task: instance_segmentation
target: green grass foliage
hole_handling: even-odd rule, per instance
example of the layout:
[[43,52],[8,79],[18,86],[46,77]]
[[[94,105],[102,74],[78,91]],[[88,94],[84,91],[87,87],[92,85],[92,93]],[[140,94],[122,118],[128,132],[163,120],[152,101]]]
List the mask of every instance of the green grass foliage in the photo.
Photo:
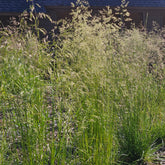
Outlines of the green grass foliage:
[[80,5],[76,9],[72,11],[72,20],[61,20],[58,27],[59,33],[52,42],[43,42],[39,40],[36,32],[25,26],[19,26],[13,29],[1,30],[0,45],[0,154],[0,165],[7,165],[9,164],[16,165],[20,164],[25,165],[67,165],[90,165],[131,164],[141,164],[144,162],[150,162],[154,157],[154,152],[162,146],[165,139],[165,81],[164,76],[165,72],[164,65],[165,56],[164,40],[161,35],[162,31],[146,33],[134,28],[129,30],[125,29],[122,21],[129,14],[121,7],[116,9],[116,13],[122,12],[124,17],[116,17],[109,7],[99,13],[99,16],[93,16],[90,10],[86,7]]

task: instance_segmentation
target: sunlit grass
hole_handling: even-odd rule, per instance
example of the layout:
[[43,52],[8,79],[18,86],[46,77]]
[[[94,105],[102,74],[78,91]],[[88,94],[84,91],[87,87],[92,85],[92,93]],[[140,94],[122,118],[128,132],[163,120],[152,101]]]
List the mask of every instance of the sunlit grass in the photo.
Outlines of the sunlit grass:
[[4,165],[9,164],[42,164],[49,164],[53,165],[58,164],[81,164],[85,165],[94,164],[98,165],[103,164],[139,164],[145,161],[151,161],[153,157],[153,153],[163,145],[162,141],[165,140],[165,113],[164,108],[165,104],[164,57],[164,40],[159,33],[146,34],[145,32],[141,32],[137,29],[127,30],[122,29],[120,25],[120,19],[114,23],[109,23],[113,17],[110,9],[101,13],[101,17],[92,17],[90,12],[83,7],[73,12],[73,22],[63,21],[63,25],[59,27],[60,34],[51,45],[55,49],[50,49],[50,43],[39,41],[34,33],[27,28],[22,34],[16,33],[10,35],[7,31],[0,39],[1,44],[0,49],[0,124],[0,164]]

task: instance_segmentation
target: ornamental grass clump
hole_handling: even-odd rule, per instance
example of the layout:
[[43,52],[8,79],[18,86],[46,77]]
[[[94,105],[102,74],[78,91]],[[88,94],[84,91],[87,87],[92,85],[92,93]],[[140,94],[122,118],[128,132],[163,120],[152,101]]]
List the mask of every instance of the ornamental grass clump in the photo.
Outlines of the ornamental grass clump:
[[51,36],[51,42],[44,40],[39,40],[38,28],[26,28],[19,33],[20,28],[16,28],[16,33],[11,33],[7,31],[1,36],[0,59],[0,120],[1,124],[0,129],[0,164],[49,164],[53,165],[60,164],[103,164],[107,165],[112,164],[141,164],[145,162],[151,162],[154,157],[154,152],[164,145],[161,141],[165,140],[165,124],[164,119],[165,115],[164,108],[165,104],[164,100],[165,96],[164,41],[160,33],[147,33],[143,32],[138,29],[126,29],[123,20],[128,21],[129,15],[125,9],[123,0],[122,6],[113,11],[109,6],[100,11],[97,15],[93,15],[92,10],[85,4],[80,2],[72,6],[71,19],[60,20],[54,30],[59,32]]
[[[100,17],[92,15],[92,11],[82,5],[72,12],[72,21],[63,20],[59,35],[60,47],[56,52],[56,58],[57,68],[60,68],[59,78],[64,81],[61,85],[65,88],[61,92],[66,95],[69,102],[74,107],[72,113],[78,121],[76,131],[82,140],[78,141],[77,152],[84,152],[80,157],[88,160],[88,163],[104,162],[106,164],[111,163],[117,159],[122,163],[139,163],[149,159],[148,153],[152,150],[154,151],[153,147],[156,140],[163,137],[162,131],[164,126],[163,118],[164,114],[163,109],[164,103],[162,99],[158,104],[158,100],[164,92],[164,79],[163,48],[164,40],[157,34],[148,35],[144,32],[137,29],[126,30],[113,13],[111,9],[107,8],[100,12]],[[156,41],[154,37],[159,37],[156,47],[154,41]],[[76,110],[77,108],[79,117],[76,116]],[[153,69],[150,65],[154,65]],[[106,148],[107,144],[110,147]],[[152,52],[155,52],[154,56]],[[97,147],[97,153],[95,149]],[[76,137],[77,142],[77,134]]]

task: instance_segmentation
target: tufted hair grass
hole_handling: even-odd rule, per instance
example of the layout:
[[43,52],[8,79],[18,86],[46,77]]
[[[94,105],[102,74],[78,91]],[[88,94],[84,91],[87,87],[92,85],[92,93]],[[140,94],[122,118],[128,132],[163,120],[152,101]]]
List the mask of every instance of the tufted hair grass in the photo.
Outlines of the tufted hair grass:
[[[0,164],[4,165],[9,164],[40,164],[49,164],[53,165],[58,164],[88,164],[94,164],[98,165],[103,164],[136,164],[144,162],[150,162],[154,157],[154,152],[162,146],[165,139],[165,113],[164,108],[165,104],[164,100],[165,96],[164,41],[160,33],[146,33],[134,28],[129,30],[125,29],[120,16],[116,17],[112,10],[108,7],[100,12],[100,16],[92,16],[92,12],[81,3],[77,8],[72,11],[72,20],[61,20],[58,29],[60,32],[50,44],[40,41],[34,30],[26,29],[21,34],[17,33],[12,34],[8,31],[4,31],[0,39],[1,44],[0,49],[0,120],[1,124],[0,129]],[[128,12],[122,7],[115,10],[124,12],[127,19]],[[16,28],[16,33],[20,30]]]

